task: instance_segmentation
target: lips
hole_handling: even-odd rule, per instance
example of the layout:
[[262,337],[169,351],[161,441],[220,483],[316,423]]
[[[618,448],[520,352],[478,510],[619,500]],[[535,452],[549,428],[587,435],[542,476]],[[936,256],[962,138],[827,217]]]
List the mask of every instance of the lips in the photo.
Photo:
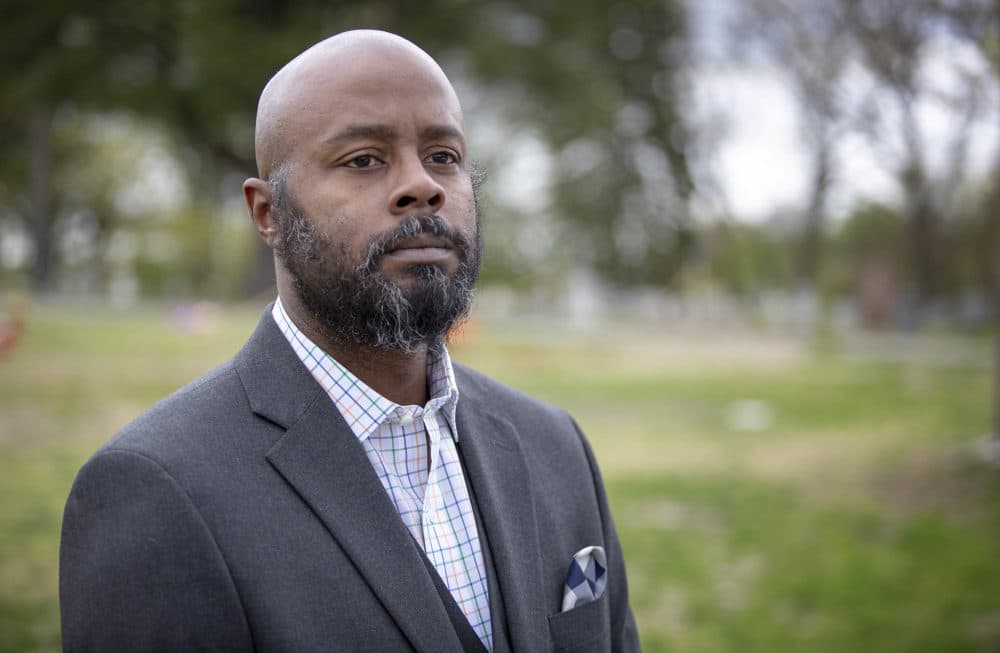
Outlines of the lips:
[[403,240],[387,249],[386,253],[390,254],[406,250],[435,249],[452,250],[454,246],[451,241],[446,238],[426,235],[416,237]]
[[423,235],[417,237],[405,239],[392,246],[386,251],[384,260],[406,265],[444,265],[448,261],[454,259],[455,251],[453,243],[446,238],[435,236]]

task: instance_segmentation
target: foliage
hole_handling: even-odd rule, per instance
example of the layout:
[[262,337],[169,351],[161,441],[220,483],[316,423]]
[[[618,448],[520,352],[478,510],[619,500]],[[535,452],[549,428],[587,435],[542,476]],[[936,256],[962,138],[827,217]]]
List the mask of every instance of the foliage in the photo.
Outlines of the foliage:
[[766,226],[738,223],[717,223],[703,226],[700,232],[701,254],[709,269],[707,275],[726,291],[735,295],[742,296],[770,289],[791,287],[792,283],[791,261],[795,239],[787,234],[776,233]]
[[905,255],[905,223],[898,211],[881,204],[868,204],[857,207],[846,219],[833,236],[831,245],[832,265],[826,282],[835,295],[852,295],[860,282],[860,277],[867,266],[877,265],[887,267],[897,279],[908,276],[906,271],[907,261]]
[[753,0],[742,5],[731,25],[733,34],[732,41],[737,51],[760,50],[788,81],[796,101],[803,145],[808,151],[809,169],[804,173],[810,182],[802,219],[802,235],[795,262],[797,282],[814,288],[822,278],[824,233],[827,219],[827,199],[837,171],[836,148],[845,126],[844,78],[850,59],[852,43],[843,37],[846,30],[844,4],[840,2],[789,3],[784,0]]
[[[605,272],[667,283],[677,267],[676,254],[689,239],[674,237],[684,225],[684,199],[689,187],[684,150],[686,138],[678,107],[676,77],[683,64],[684,17],[677,2],[646,1],[625,6],[599,1],[573,3],[476,3],[448,0],[417,4],[394,1],[324,3],[247,0],[211,0],[165,4],[148,2],[74,3],[58,0],[30,12],[15,12],[2,43],[0,113],[14,126],[0,149],[0,186],[15,198],[13,214],[29,227],[45,221],[49,210],[38,196],[29,199],[24,190],[32,185],[48,188],[55,200],[53,222],[68,219],[57,207],[66,191],[59,176],[72,162],[56,152],[51,157],[54,173],[41,166],[26,170],[18,164],[33,152],[47,160],[43,120],[30,143],[25,136],[33,111],[44,117],[69,107],[84,113],[128,112],[168,132],[187,171],[187,181],[202,204],[217,204],[220,182],[226,174],[253,175],[252,132],[257,95],[270,75],[300,50],[328,34],[353,27],[378,27],[402,33],[453,66],[473,86],[496,90],[507,125],[529,125],[554,151],[585,142],[593,154],[587,171],[558,171],[556,211],[573,225],[574,244]],[[629,227],[622,216],[637,222],[642,234],[626,252],[608,237]],[[53,249],[58,229],[33,230],[36,258]],[[86,208],[112,229],[106,206],[96,201]],[[35,279],[46,288],[53,282],[43,269]],[[37,43],[49,44],[43,56],[37,56]]]
[[537,128],[557,159],[554,167],[555,213],[566,219],[565,244],[574,250],[577,266],[593,267],[607,280],[672,285],[693,244],[685,203],[692,185],[686,162],[687,134],[682,118],[679,79],[685,65],[686,18],[680,4],[648,1],[614,5],[596,2],[567,4],[523,2],[492,7],[487,22],[495,27],[475,42],[482,51],[472,57],[473,69],[482,79],[522,87],[515,95],[519,105],[514,115]]
[[[485,194],[486,283],[552,289],[583,267],[615,286],[648,286],[680,291],[708,285],[748,297],[766,288],[812,287],[840,298],[853,296],[870,253],[854,250],[853,215],[826,215],[827,194],[836,188],[842,136],[850,129],[879,151],[905,191],[889,210],[905,217],[905,229],[879,232],[901,296],[914,296],[932,275],[939,302],[954,305],[995,286],[996,223],[994,176],[961,184],[969,118],[995,109],[981,103],[996,89],[996,7],[985,0],[846,0],[797,6],[784,0],[755,0],[740,7],[737,36],[744,45],[731,58],[768,51],[770,64],[783,69],[800,102],[805,144],[814,148],[808,171],[811,189],[793,226],[697,222],[688,214],[688,157],[696,138],[683,119],[692,64],[685,5],[679,0],[626,3],[433,0],[419,5],[391,0],[343,3],[216,0],[161,5],[147,2],[75,3],[55,0],[31,12],[13,12],[0,47],[0,115],[11,128],[0,134],[0,190],[8,200],[0,214],[0,238],[29,234],[39,263],[48,250],[58,265],[48,284],[70,294],[104,292],[129,276],[141,294],[237,296],[271,287],[271,255],[254,237],[239,206],[239,181],[253,172],[252,129],[257,94],[270,73],[307,44],[343,28],[375,26],[397,31],[423,45],[441,61],[464,95],[475,156],[495,172]],[[980,70],[953,89],[926,89],[920,62],[904,53],[925,53],[942,42],[967,44],[994,66],[992,81]],[[918,112],[918,97],[954,117],[949,167],[931,170],[922,125],[894,118]],[[121,201],[140,187],[143,196],[169,195],[158,204]],[[178,183],[163,183],[150,159],[177,173]],[[860,99],[844,91],[847,79],[868,85]],[[510,197],[527,180],[538,197]],[[19,284],[22,270],[3,270],[6,285]],[[529,156],[524,143],[544,165],[520,167]],[[892,99],[912,95],[912,103],[897,107]],[[38,57],[37,38],[51,45]],[[981,199],[965,201],[970,186]]]

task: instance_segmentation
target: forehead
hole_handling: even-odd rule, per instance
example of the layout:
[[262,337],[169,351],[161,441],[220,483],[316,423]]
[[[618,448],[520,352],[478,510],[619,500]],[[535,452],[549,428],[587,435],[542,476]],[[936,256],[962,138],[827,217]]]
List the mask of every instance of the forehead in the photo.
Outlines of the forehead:
[[303,72],[294,91],[295,100],[291,105],[289,131],[299,146],[324,140],[346,128],[358,125],[382,125],[399,135],[428,133],[428,127],[449,127],[461,134],[463,130],[463,118],[459,102],[453,88],[439,68],[404,52],[389,51],[379,53],[366,52],[342,57],[335,61],[320,62]]

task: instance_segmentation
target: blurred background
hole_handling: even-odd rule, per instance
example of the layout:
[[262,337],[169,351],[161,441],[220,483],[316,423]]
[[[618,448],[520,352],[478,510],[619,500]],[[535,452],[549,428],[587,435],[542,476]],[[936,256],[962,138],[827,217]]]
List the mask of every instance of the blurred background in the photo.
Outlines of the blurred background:
[[0,602],[0,651],[58,651],[57,555],[62,506],[77,468],[96,447],[150,404],[236,352],[274,292],[271,253],[258,242],[243,205],[240,182],[254,173],[252,134],[257,95],[271,73],[309,44],[344,28],[373,27],[397,31],[440,60],[462,97],[472,154],[489,173],[481,219],[487,251],[476,311],[452,343],[455,358],[571,410],[594,441],[621,533],[642,642],[648,651],[1000,651],[1000,390],[1000,349],[995,344],[1000,305],[1000,4],[994,0],[812,0],[344,1],[212,0],[76,2],[51,0],[5,7],[0,42]]

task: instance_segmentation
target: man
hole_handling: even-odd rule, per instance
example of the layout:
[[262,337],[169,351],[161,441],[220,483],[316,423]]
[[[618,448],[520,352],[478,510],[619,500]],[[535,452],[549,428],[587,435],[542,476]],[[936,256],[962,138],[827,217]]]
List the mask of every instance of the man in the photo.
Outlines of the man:
[[638,650],[620,547],[591,450],[569,416],[451,362],[441,339],[468,311],[479,262],[476,181],[467,157],[462,114],[455,92],[438,65],[415,45],[395,35],[371,30],[338,34],[306,50],[276,74],[261,93],[254,137],[259,176],[244,182],[244,195],[257,232],[275,252],[278,296],[245,346],[232,360],[158,404],[102,447],[80,472],[67,503],[62,534],[60,585],[64,649],[71,651],[463,651]]

